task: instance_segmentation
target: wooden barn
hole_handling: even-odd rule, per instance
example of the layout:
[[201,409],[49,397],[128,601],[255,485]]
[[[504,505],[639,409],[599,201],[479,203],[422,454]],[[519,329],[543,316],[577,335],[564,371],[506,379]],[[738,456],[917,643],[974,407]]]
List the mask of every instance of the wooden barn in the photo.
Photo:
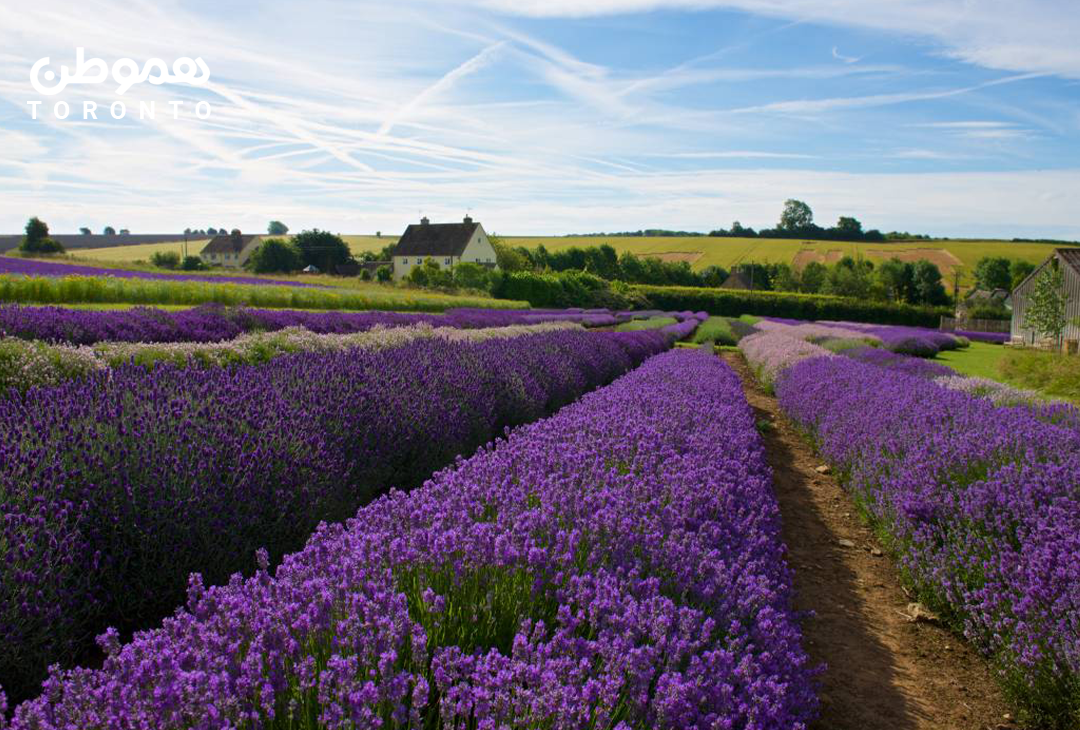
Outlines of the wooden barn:
[[1063,286],[1066,299],[1066,327],[1063,333],[1063,343],[1080,341],[1080,248],[1059,248],[1016,287],[1010,297],[1012,309],[1011,338],[1013,342],[1034,345],[1041,337],[1025,324],[1025,313],[1029,305],[1029,297],[1037,279],[1047,267],[1061,268],[1063,275]]

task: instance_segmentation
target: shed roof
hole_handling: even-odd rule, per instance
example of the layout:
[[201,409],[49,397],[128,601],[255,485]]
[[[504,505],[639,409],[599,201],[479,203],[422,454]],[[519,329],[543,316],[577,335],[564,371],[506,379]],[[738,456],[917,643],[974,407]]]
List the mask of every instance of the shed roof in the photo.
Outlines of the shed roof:
[[752,288],[749,280],[741,271],[736,271],[731,273],[725,281],[721,284],[721,288],[728,289],[739,289],[748,290]]
[[1054,250],[1062,262],[1070,266],[1080,276],[1080,248],[1063,248]]
[[480,224],[467,218],[463,223],[433,224],[425,222],[409,225],[395,247],[394,256],[431,256],[436,257],[461,256]]

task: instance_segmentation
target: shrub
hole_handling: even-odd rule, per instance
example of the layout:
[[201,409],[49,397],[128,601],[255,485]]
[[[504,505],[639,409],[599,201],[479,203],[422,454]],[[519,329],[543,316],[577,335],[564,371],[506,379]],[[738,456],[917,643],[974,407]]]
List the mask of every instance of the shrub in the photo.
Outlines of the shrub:
[[199,271],[208,270],[207,266],[199,256],[195,255],[189,255],[184,257],[181,263],[181,269],[187,271]]
[[472,262],[463,262],[456,265],[453,270],[453,284],[458,287],[466,289],[481,290],[488,290],[490,283],[489,269],[479,264]]
[[910,325],[937,328],[941,316],[950,316],[949,308],[920,306],[823,295],[681,287],[664,287],[640,285],[633,288],[646,297],[652,307],[665,310],[703,310],[712,315],[735,317],[747,313],[804,320],[847,320],[861,322]]
[[393,273],[391,267],[383,265],[377,268],[375,275],[377,280],[384,283],[389,282],[392,278]]
[[295,243],[279,238],[271,238],[262,242],[251,255],[248,261],[248,266],[257,273],[285,273],[297,271],[303,268],[305,259],[303,252]]
[[181,259],[178,253],[170,251],[164,252],[155,252],[151,257],[150,261],[155,267],[172,270],[179,268],[181,263]]
[[47,223],[34,216],[27,223],[25,227],[25,235],[19,247],[20,252],[27,254],[41,254],[64,253],[64,248],[60,243],[50,238]]

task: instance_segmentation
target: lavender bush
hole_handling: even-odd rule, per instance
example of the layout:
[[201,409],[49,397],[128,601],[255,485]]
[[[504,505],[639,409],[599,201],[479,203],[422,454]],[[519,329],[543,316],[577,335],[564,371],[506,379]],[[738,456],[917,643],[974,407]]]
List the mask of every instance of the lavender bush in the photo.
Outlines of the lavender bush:
[[702,352],[685,350],[660,355],[629,375],[539,423],[522,428],[409,493],[394,492],[365,507],[346,525],[322,526],[302,552],[289,556],[271,576],[265,552],[257,575],[208,590],[198,575],[191,578],[186,609],[122,647],[112,631],[100,637],[108,656],[102,669],[54,672],[41,697],[16,709],[13,728],[503,728],[516,727],[800,730],[813,718],[816,702],[795,616],[768,465],[738,378],[721,361]]
[[596,333],[565,329],[478,342],[446,337],[425,337],[388,349],[304,353],[279,357],[263,365],[205,369],[125,366],[51,388],[35,388],[0,399],[0,620],[0,682],[17,696],[30,693],[51,661],[68,663],[83,654],[92,635],[111,623],[126,631],[160,618],[179,602],[189,571],[202,569],[209,583],[223,582],[233,571],[250,569],[254,548],[266,547],[272,560],[299,547],[320,520],[341,520],[384,487],[418,485],[431,471],[491,438],[500,428],[536,419],[611,379],[672,342],[669,333]]
[[838,350],[839,354],[864,363],[928,379],[955,376],[955,371],[948,367],[939,363],[930,362],[922,358],[906,355],[884,349],[863,346]]
[[146,307],[137,307],[126,310],[78,310],[59,307],[31,307],[19,305],[0,305],[0,336],[78,345],[90,345],[100,342],[213,342],[230,340],[248,332],[273,331],[298,326],[320,334],[345,334],[365,331],[377,326],[405,326],[423,323],[438,327],[479,328],[558,321],[578,322],[590,326],[605,326],[610,318],[595,314],[527,310],[451,309],[444,314],[422,314],[376,311],[352,313],[261,309],[210,304],[184,310],[170,311]]
[[823,357],[830,358],[834,355],[824,348],[801,339],[776,331],[766,331],[743,338],[737,345],[765,390],[771,390],[776,377],[784,370],[795,363],[805,359]]
[[863,510],[887,533],[911,581],[926,600],[952,618],[967,637],[995,660],[1007,691],[1034,724],[1073,729],[1080,723],[1080,430],[1046,422],[1028,408],[997,408],[990,400],[940,386],[924,379],[839,357],[814,359],[796,364],[777,379],[776,389],[782,409],[809,432],[823,456],[836,466]]

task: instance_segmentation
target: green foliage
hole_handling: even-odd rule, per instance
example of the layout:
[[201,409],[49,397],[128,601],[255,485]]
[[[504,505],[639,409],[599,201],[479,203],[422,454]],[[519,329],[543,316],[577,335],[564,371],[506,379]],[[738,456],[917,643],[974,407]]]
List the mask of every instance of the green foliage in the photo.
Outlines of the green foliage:
[[674,311],[705,311],[712,315],[736,317],[745,313],[808,320],[844,320],[873,323],[937,327],[941,316],[951,314],[948,308],[932,307],[821,295],[759,291],[748,291],[683,287],[635,286],[635,290],[646,297],[651,308]]
[[90,228],[86,227],[81,227],[80,230],[80,234],[83,235],[92,235],[92,232]]
[[151,264],[159,268],[174,270],[180,267],[181,262],[181,258],[179,253],[171,251],[161,251],[153,253],[150,259]]
[[372,275],[369,269],[363,268],[360,272],[360,279],[363,281],[371,281]]
[[112,236],[116,235],[116,231],[114,227],[110,226],[106,226],[103,230],[103,235]]
[[945,305],[950,301],[942,283],[942,275],[936,264],[926,260],[919,260],[914,263],[913,275],[916,303],[934,306]]
[[1068,399],[1080,404],[1080,367],[1077,356],[1027,349],[1010,349],[1005,352],[998,364],[999,374],[1004,376],[1009,382],[1019,386],[1034,389],[1049,396]]
[[414,266],[406,277],[408,282],[420,287],[441,288],[449,288],[453,286],[453,274],[448,270],[443,270],[432,257],[427,257],[420,266]]
[[1067,324],[1066,315],[1066,298],[1064,290],[1063,274],[1055,259],[1036,277],[1029,296],[1029,303],[1024,315],[1024,325],[1042,336],[1051,337],[1059,341]]
[[304,266],[311,265],[323,271],[332,272],[335,265],[347,263],[353,259],[349,247],[341,237],[327,231],[317,229],[305,230],[293,237],[292,243],[296,245],[302,253]]
[[1006,320],[1011,320],[1011,312],[1006,309],[1003,302],[992,302],[987,301],[979,302],[966,308],[965,313],[965,319],[971,319]]
[[1001,289],[1012,290],[1012,273],[1010,260],[1004,257],[983,257],[976,262],[973,273],[974,273],[976,288],[989,291],[995,289]]
[[491,284],[491,277],[492,271],[486,267],[473,262],[462,262],[453,267],[453,286],[461,288],[488,291]]
[[712,316],[699,326],[692,337],[692,341],[696,343],[712,342],[721,346],[735,346],[744,337],[756,331],[753,326],[741,320],[727,317]]
[[198,255],[189,255],[184,257],[180,264],[180,268],[185,271],[200,271],[207,270],[208,266],[202,260]]
[[795,232],[803,231],[809,229],[813,224],[813,214],[811,209],[805,202],[793,199],[787,199],[784,204],[784,208],[781,215],[778,227],[783,230]]
[[375,274],[377,281],[385,283],[390,281],[392,278],[392,269],[388,266],[384,265],[377,268]]
[[281,222],[276,220],[270,222],[268,225],[268,234],[272,236],[283,236],[287,234],[289,230],[288,226]]
[[300,248],[293,242],[279,238],[271,238],[263,241],[252,253],[247,262],[247,266],[257,273],[286,273],[300,270],[304,265],[304,257]]
[[1017,259],[1012,261],[1010,268],[1011,288],[1014,289],[1035,270],[1036,265],[1027,261]]
[[618,282],[610,283],[599,277],[583,272],[569,271],[556,273],[511,272],[505,273],[493,288],[493,295],[498,297],[524,300],[537,307],[607,307],[615,309],[639,308],[646,302],[632,287]]
[[36,216],[29,219],[25,227],[25,235],[19,247],[19,251],[25,254],[41,254],[64,253],[64,248],[60,243],[50,238],[47,224]]
[[527,249],[510,247],[498,236],[493,234],[488,236],[489,242],[495,251],[497,267],[504,272],[524,271],[533,267]]

